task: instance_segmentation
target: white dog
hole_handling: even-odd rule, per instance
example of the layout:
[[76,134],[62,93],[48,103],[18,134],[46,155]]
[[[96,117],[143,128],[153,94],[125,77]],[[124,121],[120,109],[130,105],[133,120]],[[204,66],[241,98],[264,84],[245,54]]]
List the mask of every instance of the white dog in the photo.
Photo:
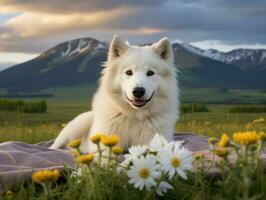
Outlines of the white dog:
[[90,142],[88,138],[94,134],[98,133],[117,134],[121,137],[121,146],[127,148],[133,145],[139,145],[147,143],[151,140],[156,132],[171,140],[173,135],[176,121],[179,115],[179,107],[177,75],[173,57],[172,46],[167,38],[163,38],[158,42],[151,45],[142,47],[130,45],[128,42],[124,42],[121,38],[115,35],[111,42],[107,61],[104,68],[97,93],[95,94],[92,105],[92,111],[84,113],[78,116],[66,125],[57,138],[51,148],[56,149],[61,147],[71,140],[77,138],[82,138],[80,149],[83,153],[95,151],[96,146]]

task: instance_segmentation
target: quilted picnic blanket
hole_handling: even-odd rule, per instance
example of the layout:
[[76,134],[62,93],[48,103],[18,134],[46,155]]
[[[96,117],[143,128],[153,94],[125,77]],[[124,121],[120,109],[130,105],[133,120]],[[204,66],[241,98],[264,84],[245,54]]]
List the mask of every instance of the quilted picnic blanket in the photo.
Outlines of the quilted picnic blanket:
[[[36,144],[27,144],[27,143],[11,141],[12,142],[5,142],[0,144],[0,192],[12,186],[15,186],[17,182],[25,181],[29,181],[33,172],[45,169],[62,169],[66,167],[70,169],[75,169],[75,162],[69,150],[53,150],[48,148],[52,143],[54,141],[49,141]],[[184,141],[184,146],[195,153],[200,152],[207,152],[208,146],[208,138],[203,136],[196,135],[192,133],[179,133],[174,135],[174,140],[176,141],[180,140]],[[266,167],[266,152],[262,152],[264,153],[262,156]]]

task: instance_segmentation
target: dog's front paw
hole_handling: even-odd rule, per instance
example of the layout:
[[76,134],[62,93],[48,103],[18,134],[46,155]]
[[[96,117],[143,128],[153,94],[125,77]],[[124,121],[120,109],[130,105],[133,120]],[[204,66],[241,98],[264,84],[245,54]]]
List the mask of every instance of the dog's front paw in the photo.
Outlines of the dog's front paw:
[[88,144],[86,145],[80,145],[79,149],[82,154],[86,154],[90,152],[90,149]]
[[79,148],[80,152],[83,154],[92,153],[96,153],[98,149],[97,150],[97,146],[91,143],[83,143],[85,144],[81,144]]

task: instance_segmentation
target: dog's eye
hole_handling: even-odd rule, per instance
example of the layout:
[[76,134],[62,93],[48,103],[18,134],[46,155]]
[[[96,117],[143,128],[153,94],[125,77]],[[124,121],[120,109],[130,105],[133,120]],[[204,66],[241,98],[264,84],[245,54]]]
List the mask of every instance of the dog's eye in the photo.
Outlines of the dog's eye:
[[125,72],[127,74],[125,75],[132,76],[133,74],[132,70],[128,70]]
[[146,75],[149,76],[153,76],[154,74],[154,72],[150,70],[149,70]]

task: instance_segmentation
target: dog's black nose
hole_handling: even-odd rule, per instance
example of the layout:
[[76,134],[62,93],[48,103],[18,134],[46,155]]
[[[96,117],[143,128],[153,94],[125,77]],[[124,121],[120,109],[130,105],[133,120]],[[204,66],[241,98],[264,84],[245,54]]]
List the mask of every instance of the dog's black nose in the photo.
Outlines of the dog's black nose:
[[145,93],[145,88],[141,87],[135,87],[133,90],[133,95],[138,98],[143,97]]

